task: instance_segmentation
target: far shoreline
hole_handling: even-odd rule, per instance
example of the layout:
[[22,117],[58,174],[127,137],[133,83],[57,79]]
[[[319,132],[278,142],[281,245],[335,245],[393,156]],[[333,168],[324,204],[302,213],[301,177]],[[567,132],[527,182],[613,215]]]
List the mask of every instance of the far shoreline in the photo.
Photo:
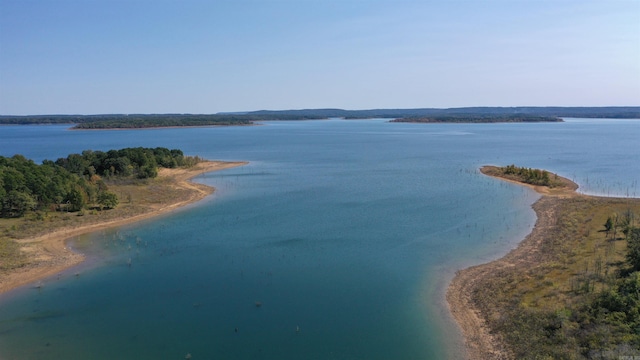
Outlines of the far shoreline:
[[175,201],[141,213],[112,220],[95,223],[79,227],[66,227],[56,231],[33,238],[15,240],[22,245],[36,248],[37,253],[47,258],[46,262],[33,264],[12,271],[0,278],[0,297],[13,290],[49,278],[84,262],[86,257],[67,246],[68,241],[78,236],[106,229],[122,226],[157,217],[168,213],[201,200],[214,192],[215,188],[210,186],[193,182],[192,179],[202,174],[245,165],[249,162],[204,161],[191,168],[165,169],[160,169],[159,178],[169,179],[171,189],[187,190],[188,195]]
[[253,124],[243,124],[221,125],[214,125],[216,124],[208,125],[180,126],[160,126],[138,127],[131,127],[109,128],[77,128],[74,126],[78,124],[71,124],[74,125],[66,130],[70,131],[108,131],[141,130],[164,129],[171,129],[194,128],[211,128],[234,127],[241,127],[262,126],[262,124],[251,123]]

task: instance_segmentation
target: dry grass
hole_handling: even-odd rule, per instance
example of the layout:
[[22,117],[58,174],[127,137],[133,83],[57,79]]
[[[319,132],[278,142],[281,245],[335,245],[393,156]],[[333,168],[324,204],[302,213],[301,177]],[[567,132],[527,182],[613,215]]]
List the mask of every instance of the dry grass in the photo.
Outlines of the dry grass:
[[[609,216],[616,213],[621,214],[629,210],[640,214],[640,204],[638,200],[622,199],[590,198],[581,197],[565,200],[559,215],[559,227],[556,241],[550,241],[547,251],[550,255],[548,260],[531,270],[531,274],[538,282],[528,285],[534,288],[523,296],[523,303],[547,309],[558,309],[580,300],[583,293],[597,292],[609,286],[625,257],[627,243],[619,236],[614,239],[604,231],[604,224]],[[523,286],[533,282],[524,282]]]
[[[555,345],[549,342],[545,332],[563,317],[568,317],[578,309],[588,303],[602,290],[611,287],[623,263],[626,250],[626,241],[618,235],[615,239],[603,231],[607,217],[629,211],[640,213],[640,200],[577,196],[568,198],[555,198],[555,224],[545,231],[544,237],[535,250],[531,251],[510,266],[502,265],[474,285],[472,291],[472,302],[482,313],[492,333],[505,341],[510,352],[521,358],[581,358],[584,349],[579,338],[581,330],[568,328],[569,322],[562,322],[563,342]],[[549,198],[540,199],[544,204]]]

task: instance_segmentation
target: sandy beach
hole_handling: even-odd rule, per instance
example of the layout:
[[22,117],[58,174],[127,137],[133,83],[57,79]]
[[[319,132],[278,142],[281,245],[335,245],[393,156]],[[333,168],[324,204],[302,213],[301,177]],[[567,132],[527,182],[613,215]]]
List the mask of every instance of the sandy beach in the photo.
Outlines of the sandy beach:
[[482,280],[497,275],[502,271],[509,268],[529,266],[538,262],[540,257],[540,245],[549,235],[555,225],[558,206],[562,200],[569,197],[586,196],[574,192],[579,186],[566,178],[559,179],[565,184],[562,188],[550,188],[543,186],[534,186],[492,175],[495,167],[485,166],[480,171],[486,175],[532,188],[543,196],[532,206],[536,213],[537,219],[532,232],[514,249],[500,259],[484,264],[471,267],[458,271],[447,289],[446,298],[451,312],[463,335],[468,360],[501,359],[509,359],[513,358],[502,340],[490,332],[486,322],[472,299],[474,288],[479,285]]
[[163,168],[159,170],[158,180],[167,181],[171,189],[178,190],[183,194],[173,202],[150,207],[139,213],[132,216],[127,216],[77,227],[68,227],[34,238],[17,240],[21,247],[22,251],[26,252],[31,260],[28,266],[22,267],[2,276],[0,280],[0,294],[7,292],[18,287],[26,285],[54,275],[62,271],[79,264],[84,260],[84,256],[69,249],[66,244],[67,240],[80,235],[136,222],[167,213],[184,206],[198,201],[214,192],[215,188],[205,185],[191,182],[190,179],[208,172],[217,171],[247,164],[247,162],[204,161],[191,168],[167,169]]

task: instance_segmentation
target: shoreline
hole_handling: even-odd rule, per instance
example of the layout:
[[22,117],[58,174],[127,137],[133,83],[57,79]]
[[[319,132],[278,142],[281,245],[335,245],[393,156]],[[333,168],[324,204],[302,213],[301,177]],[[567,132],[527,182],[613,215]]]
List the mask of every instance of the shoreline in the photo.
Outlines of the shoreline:
[[77,227],[67,227],[38,237],[16,240],[16,242],[36,255],[36,262],[15,270],[3,276],[0,280],[0,296],[15,289],[52,276],[80,264],[85,260],[85,256],[70,249],[67,245],[67,241],[77,236],[105,229],[121,226],[156,217],[201,200],[214,192],[215,188],[207,185],[195,183],[190,180],[205,173],[227,169],[248,164],[247,162],[204,161],[190,168],[167,169],[163,168],[159,169],[158,178],[171,180],[170,187],[174,189],[187,190],[189,195],[173,202],[150,208],[139,214]]
[[194,128],[202,128],[225,127],[235,127],[256,126],[260,126],[260,124],[253,123],[251,124],[243,124],[221,125],[216,124],[206,125],[181,126],[177,125],[167,126],[160,126],[138,127],[131,127],[109,128],[77,128],[73,126],[67,129],[67,131],[103,131],[138,130],[146,130],[169,129]]
[[390,120],[389,123],[399,123],[422,124],[525,124],[548,123],[558,123],[565,122],[561,117],[560,120],[552,120],[530,121],[510,121],[506,120],[498,121],[427,121],[411,120],[407,120],[400,118],[398,119]]
[[515,249],[510,250],[505,256],[490,262],[473,266],[457,271],[447,288],[445,296],[450,313],[462,334],[467,359],[471,360],[494,359],[511,359],[512,357],[504,342],[498,335],[492,334],[481,312],[473,302],[472,295],[475,286],[483,279],[494,276],[504,269],[526,266],[537,263],[539,259],[540,245],[548,236],[555,225],[555,218],[562,199],[586,196],[576,192],[578,185],[565,178],[560,178],[567,188],[549,188],[545,186],[531,185],[492,174],[491,170],[496,168],[491,166],[484,166],[479,170],[486,175],[504,181],[531,188],[543,196],[532,205],[537,218],[533,229],[518,245]]

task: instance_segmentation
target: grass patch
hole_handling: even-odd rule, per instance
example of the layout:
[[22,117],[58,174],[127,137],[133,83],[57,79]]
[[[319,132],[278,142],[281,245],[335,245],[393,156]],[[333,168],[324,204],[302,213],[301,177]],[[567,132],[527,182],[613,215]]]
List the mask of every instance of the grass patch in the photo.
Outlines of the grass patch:
[[4,238],[0,238],[0,274],[7,271],[25,266],[28,264],[28,260],[26,256],[20,249],[20,245],[15,242],[15,241]]

